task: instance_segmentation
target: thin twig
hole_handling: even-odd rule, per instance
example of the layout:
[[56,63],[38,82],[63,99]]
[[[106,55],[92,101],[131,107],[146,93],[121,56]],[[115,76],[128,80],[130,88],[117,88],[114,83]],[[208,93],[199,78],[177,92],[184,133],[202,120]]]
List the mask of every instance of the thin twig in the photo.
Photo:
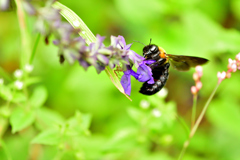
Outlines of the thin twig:
[[219,87],[220,83],[218,83],[211,94],[206,103],[199,116],[196,122],[193,127],[192,127],[188,138],[185,142],[178,158],[178,160],[181,160],[182,159],[184,155],[186,150],[190,143],[190,141],[194,135],[200,123],[203,118],[203,116],[204,116],[209,105],[212,99],[215,94],[218,87]]

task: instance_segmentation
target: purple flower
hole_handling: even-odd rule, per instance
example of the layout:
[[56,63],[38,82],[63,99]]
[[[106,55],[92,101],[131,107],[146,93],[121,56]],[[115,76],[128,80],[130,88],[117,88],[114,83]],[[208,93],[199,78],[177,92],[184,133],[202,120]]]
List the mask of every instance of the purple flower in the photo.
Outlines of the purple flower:
[[138,70],[137,68],[137,73],[132,70],[130,66],[127,69],[127,71],[124,71],[124,74],[121,79],[121,83],[123,87],[126,94],[130,96],[131,90],[131,75],[140,82],[146,82],[150,84],[153,84],[154,82],[154,80],[152,76],[152,72],[151,68],[146,64],[150,64],[155,62],[155,60],[145,60],[147,61],[142,61],[139,65]]
[[[126,43],[124,37],[120,36],[116,37],[112,36],[111,39],[111,46],[113,46],[113,48],[118,48],[122,50],[123,50],[122,56],[124,56],[126,54],[125,58],[127,58],[127,60],[128,64],[123,65],[122,69],[123,68],[125,68],[124,74],[121,78],[121,83],[123,87],[126,94],[130,95],[131,91],[131,76],[135,77],[139,82],[146,82],[150,84],[154,84],[154,80],[152,76],[152,71],[150,67],[146,65],[156,62],[154,61],[156,60],[145,60],[145,58],[141,56],[134,52],[135,51],[130,50],[131,44],[126,45]],[[132,66],[134,66],[137,68],[137,72],[136,72],[132,70]]]
[[128,70],[123,72],[125,73],[124,74],[121,78],[121,83],[123,87],[126,94],[129,95],[130,95],[131,91],[131,76],[133,76],[137,79],[139,75],[139,74],[133,71],[130,67],[131,66],[128,66]]

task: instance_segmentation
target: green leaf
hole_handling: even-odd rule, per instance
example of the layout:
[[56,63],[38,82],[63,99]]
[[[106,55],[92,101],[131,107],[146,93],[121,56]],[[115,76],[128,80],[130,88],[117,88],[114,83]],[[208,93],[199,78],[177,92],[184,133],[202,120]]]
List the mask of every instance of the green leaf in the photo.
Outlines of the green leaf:
[[18,103],[25,102],[27,99],[25,95],[21,92],[17,92],[13,94],[13,97],[12,102]]
[[38,86],[38,87],[34,89],[33,93],[30,98],[30,102],[31,106],[36,107],[41,107],[45,102],[47,98],[47,89],[43,86]]
[[39,129],[43,130],[47,128],[53,127],[57,125],[63,124],[64,123],[64,119],[59,113],[44,107],[42,107],[37,110],[36,111],[36,124]]
[[4,100],[11,101],[13,97],[12,91],[11,91],[10,87],[5,86],[1,86],[0,91],[0,95]]
[[231,99],[227,100],[226,99],[223,101],[212,101],[210,105],[207,112],[207,116],[210,122],[216,126],[220,128],[233,135],[236,135],[238,138],[240,134],[240,130],[238,122],[240,122],[240,117],[239,106],[236,102],[232,102],[232,100]]
[[[63,17],[75,28],[80,29],[80,33],[79,31],[80,36],[84,38],[85,39],[87,44],[89,44],[96,41],[96,38],[87,26],[81,19],[78,15],[77,15],[70,9],[58,2],[55,2],[53,5],[54,8],[62,10],[60,12]],[[119,79],[114,72],[114,70],[107,66],[106,68],[105,66],[105,71],[112,82],[117,88],[120,92],[124,94],[129,100],[131,100],[128,95],[126,95],[122,86],[119,80]]]
[[48,130],[46,130],[42,132],[34,138],[31,142],[32,143],[40,144],[51,145],[55,145],[59,144],[60,140],[60,131],[58,129],[54,128]]
[[79,32],[80,36],[84,38],[85,39],[87,44],[89,44],[96,41],[96,38],[87,26],[78,15],[77,15],[70,9],[62,4],[58,2],[55,2],[53,5],[54,8],[62,10],[60,12],[63,17],[75,28],[79,28],[81,31]]
[[1,67],[0,68],[0,76],[1,74],[0,79],[2,77],[9,81],[12,81],[12,77]]
[[138,109],[131,107],[127,109],[127,111],[130,117],[138,123],[140,123],[144,117],[146,117],[147,114],[145,114]]
[[34,122],[35,116],[33,112],[31,111],[26,111],[22,108],[21,107],[17,107],[12,113],[10,117],[10,123],[12,127],[12,133],[14,133],[23,129],[29,126]]
[[32,77],[28,78],[25,82],[25,85],[28,86],[39,82],[42,80],[38,77]]
[[77,111],[74,117],[70,118],[67,123],[69,125],[68,132],[67,130],[68,135],[76,135],[84,133],[88,135],[89,134],[89,130],[88,130],[90,126],[91,122],[91,115],[89,114],[82,114],[81,112]]

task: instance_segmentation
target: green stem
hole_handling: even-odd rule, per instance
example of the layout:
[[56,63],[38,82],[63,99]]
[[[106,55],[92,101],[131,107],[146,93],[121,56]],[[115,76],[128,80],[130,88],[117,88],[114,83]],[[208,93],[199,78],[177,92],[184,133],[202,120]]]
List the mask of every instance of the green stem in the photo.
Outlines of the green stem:
[[37,37],[32,51],[31,56],[29,63],[30,64],[32,64],[34,57],[35,56],[37,47],[41,36],[40,33],[37,35]]
[[21,52],[22,56],[21,54],[21,61],[20,59],[21,64],[21,68],[23,68],[23,66],[29,62],[30,54],[31,54],[30,45],[30,37],[28,31],[28,29],[26,23],[26,18],[23,7],[21,1],[22,0],[15,0],[17,7],[17,12],[19,24],[20,28],[21,36],[22,49]]
[[0,140],[0,145],[5,153],[6,155],[7,160],[12,160],[9,150],[8,150],[6,145],[4,141],[1,139]]
[[188,126],[183,119],[176,114],[176,117],[180,124],[182,125],[186,132],[186,134],[187,136],[190,132],[190,130]]
[[0,78],[3,78],[9,81],[12,81],[12,77],[1,67],[0,68]]
[[93,42],[96,42],[96,37],[94,35],[87,26],[78,15],[77,15],[71,10],[65,6],[58,2],[55,2],[52,6],[57,9],[60,9],[60,12],[63,17],[75,28],[80,29],[80,31],[79,33],[81,37],[83,37],[88,45]]
[[218,88],[220,84],[221,83],[218,83],[211,94],[206,103],[199,116],[196,122],[192,128],[188,138],[185,142],[182,149],[180,154],[178,158],[178,160],[181,160],[183,157],[188,146],[189,146],[190,142],[196,131],[200,123],[203,118],[203,116],[204,116],[209,105]]
[[192,114],[191,124],[191,128],[194,126],[196,114],[197,98],[197,94],[194,94],[193,97],[193,101]]

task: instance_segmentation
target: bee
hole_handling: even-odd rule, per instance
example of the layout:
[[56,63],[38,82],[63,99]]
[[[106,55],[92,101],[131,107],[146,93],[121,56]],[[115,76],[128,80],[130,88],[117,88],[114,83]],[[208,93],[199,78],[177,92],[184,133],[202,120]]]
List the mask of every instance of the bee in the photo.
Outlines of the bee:
[[191,67],[195,67],[198,65],[202,65],[209,61],[208,60],[204,58],[190,56],[166,54],[165,50],[162,48],[154,44],[148,44],[150,45],[146,45],[143,49],[143,55],[146,60],[153,60],[157,61],[153,63],[148,65],[152,70],[152,75],[154,79],[154,84],[149,84],[146,82],[143,84],[139,92],[145,95],[152,95],[156,93],[162,89],[165,85],[168,79],[169,75],[169,71],[170,63],[173,67],[173,68],[179,71],[188,71]]

